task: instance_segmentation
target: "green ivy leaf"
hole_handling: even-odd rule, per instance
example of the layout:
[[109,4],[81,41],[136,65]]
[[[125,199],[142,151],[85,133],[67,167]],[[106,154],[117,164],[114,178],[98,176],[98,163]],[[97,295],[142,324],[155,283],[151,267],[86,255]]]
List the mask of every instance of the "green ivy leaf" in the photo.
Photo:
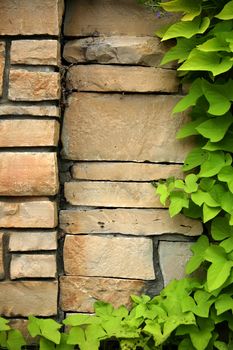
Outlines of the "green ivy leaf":
[[197,241],[196,243],[192,245],[191,249],[193,253],[193,255],[186,265],[186,273],[189,274],[193,273],[194,271],[198,269],[205,258],[205,253],[207,249],[209,246],[209,242],[207,237],[205,236],[201,236]]
[[185,124],[178,132],[176,136],[177,139],[180,139],[195,135],[199,135],[197,134],[199,133],[196,128],[207,119],[202,117],[196,120]]
[[230,113],[226,115],[225,116],[213,118],[206,121],[202,123],[198,126],[196,128],[197,131],[203,136],[210,139],[211,142],[217,142],[221,140],[222,140],[233,121],[232,115]]
[[171,192],[170,196],[170,200],[169,213],[171,217],[173,217],[179,213],[180,213],[183,208],[188,208],[189,206],[189,200],[187,194],[183,192]]
[[215,175],[219,173],[219,172],[225,165],[226,164],[225,159],[225,155],[223,152],[219,151],[220,152],[210,152],[208,155],[208,159],[205,160],[201,165],[200,171],[198,175],[201,177],[210,177]]
[[217,315],[220,315],[225,312],[229,310],[232,310],[233,313],[233,299],[231,295],[227,294],[221,294],[217,299],[215,303],[215,307],[217,312]]
[[40,339],[40,350],[55,350],[55,344],[47,339],[46,339],[42,337]]
[[26,345],[26,342],[22,334],[19,330],[11,330],[8,332],[7,345],[8,349],[11,350],[21,350],[22,346]]
[[52,319],[43,319],[39,320],[40,323],[41,335],[45,338],[51,341],[56,344],[59,344],[60,342],[61,335],[59,331],[58,331],[62,326],[58,323]]
[[231,1],[227,3],[219,14],[218,13],[215,17],[222,20],[229,20],[233,19],[233,1]]
[[184,12],[185,14],[185,16],[181,19],[190,21],[192,20],[201,13],[201,2],[200,0],[196,0],[195,4],[193,1],[194,0],[174,0],[163,3],[161,3],[161,7],[165,10],[171,12]]
[[185,192],[188,193],[192,193],[197,191],[198,190],[198,186],[197,182],[198,178],[195,174],[190,174],[186,176],[185,181]]
[[163,65],[176,60],[180,63],[187,59],[187,58],[194,47],[196,47],[197,41],[196,39],[191,40],[183,38],[179,38],[178,37],[176,46],[172,47],[163,57],[162,62],[161,60],[161,65]]
[[211,151],[215,151],[222,150],[224,151],[233,153],[233,138],[232,131],[228,132],[224,138],[220,142],[216,143],[211,143],[209,140],[207,143],[203,148],[204,150]]
[[2,331],[6,331],[11,329],[12,328],[8,325],[9,321],[10,320],[7,320],[2,317],[0,317],[0,332]]
[[205,162],[209,157],[209,152],[206,151],[200,148],[194,148],[188,155],[185,160],[183,167],[183,170],[186,171],[190,170],[199,166]]
[[229,166],[225,166],[227,167],[223,167],[218,174],[218,178],[219,180],[227,183],[229,189],[233,194],[233,167]]
[[189,108],[190,107],[195,105],[198,99],[199,98],[203,95],[202,88],[202,83],[201,79],[196,79],[191,86],[189,90],[189,93],[179,101],[176,105],[173,110],[173,113],[178,113],[183,111]]
[[208,52],[224,51],[229,52],[231,51],[229,47],[229,43],[228,43],[224,40],[218,37],[216,37],[206,41],[202,44],[197,46],[197,49],[201,51]]
[[203,222],[205,223],[209,221],[218,215],[222,209],[218,207],[217,208],[215,207],[211,207],[206,204],[204,204],[203,207]]
[[66,325],[74,326],[85,325],[92,323],[92,322],[91,318],[95,316],[93,316],[82,314],[74,314],[76,315],[72,315],[66,318],[63,322]]
[[214,219],[211,224],[211,233],[214,240],[220,241],[225,239],[232,235],[233,233],[233,227],[230,226],[227,217],[218,217]]
[[209,84],[208,82],[203,80],[202,84],[203,92],[206,98],[209,103],[209,108],[208,113],[218,116],[224,115],[224,114],[228,112],[231,106],[231,103],[229,97],[224,94],[224,89],[219,87],[217,87],[213,84]]
[[213,187],[216,181],[215,179],[211,178],[202,178],[200,181],[200,185],[199,183],[200,189],[202,189],[204,191],[209,192]]

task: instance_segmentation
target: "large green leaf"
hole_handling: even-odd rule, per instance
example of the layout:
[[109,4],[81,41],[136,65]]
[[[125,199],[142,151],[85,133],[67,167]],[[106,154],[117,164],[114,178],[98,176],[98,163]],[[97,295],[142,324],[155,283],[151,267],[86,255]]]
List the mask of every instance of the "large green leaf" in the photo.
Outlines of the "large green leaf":
[[26,345],[26,342],[22,334],[19,330],[13,330],[13,329],[8,332],[7,344],[8,350],[21,350],[22,346]]
[[221,294],[217,299],[215,303],[215,307],[217,311],[217,315],[220,315],[225,312],[229,310],[232,310],[233,313],[233,299],[231,295],[227,294]]
[[214,219],[211,224],[211,234],[215,241],[216,240],[222,240],[227,238],[232,235],[233,235],[233,227],[229,225],[229,221],[227,217],[218,217]]
[[225,20],[229,20],[233,19],[233,1],[229,1],[224,7],[221,12],[216,15],[215,17],[219,18],[217,19]]
[[229,42],[228,44],[225,40],[221,40],[221,38],[217,37],[210,39],[206,41],[202,44],[197,46],[198,50],[206,52],[210,52],[223,51],[229,52],[231,51],[229,47]]
[[206,251],[209,246],[209,242],[207,237],[205,236],[201,236],[197,241],[196,243],[192,245],[191,249],[193,253],[193,255],[186,265],[186,273],[189,274],[190,274],[199,268],[201,264],[204,260],[205,254]]
[[193,0],[171,0],[173,1],[163,2],[161,3],[161,7],[165,10],[171,12],[184,12],[185,14],[182,20],[186,20],[190,21],[192,20],[201,13],[201,0],[196,0],[194,3]]
[[161,62],[162,66],[163,65],[169,62],[177,60],[179,64],[180,63],[184,61],[185,60],[186,60],[193,48],[195,48],[198,41],[194,39],[192,40],[191,40],[184,38],[179,38],[178,37],[176,46],[172,47],[169,51],[165,53]]
[[233,121],[232,115],[230,113],[226,115],[221,117],[212,118],[202,123],[198,126],[196,128],[197,131],[203,136],[210,139],[211,142],[217,142],[221,140],[222,140]]
[[183,168],[184,171],[187,171],[197,167],[204,163],[209,157],[209,152],[207,152],[204,150],[200,148],[194,148],[187,156],[184,163]]
[[231,106],[231,103],[228,96],[226,95],[224,90],[224,86],[222,86],[222,88],[219,86],[216,87],[214,84],[210,84],[207,82],[203,80],[202,82],[202,86],[203,92],[206,98],[209,103],[209,108],[208,112],[211,114],[218,116],[223,115],[228,112]]
[[176,105],[173,110],[173,113],[178,113],[183,111],[189,108],[190,107],[195,105],[199,97],[200,97],[203,95],[202,88],[202,83],[201,79],[196,79],[189,89],[189,93],[179,101]]
[[210,152],[208,155],[208,159],[204,161],[201,165],[200,171],[198,175],[201,177],[210,177],[215,175],[219,173],[220,170],[226,165],[224,152],[218,151],[220,152]]

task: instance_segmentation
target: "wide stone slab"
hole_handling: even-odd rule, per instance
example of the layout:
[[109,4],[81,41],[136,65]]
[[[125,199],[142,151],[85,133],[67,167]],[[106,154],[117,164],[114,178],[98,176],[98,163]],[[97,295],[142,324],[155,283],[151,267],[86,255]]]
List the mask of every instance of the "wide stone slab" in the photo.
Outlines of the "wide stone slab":
[[17,119],[9,120],[0,119],[0,132],[1,136],[0,141],[0,147],[18,147],[51,146],[57,146],[59,137],[59,125],[58,121],[54,120],[19,120]]
[[107,236],[103,237],[93,236],[71,236],[67,235],[65,239],[64,252],[64,263],[65,273],[69,275],[89,276],[112,277],[132,278],[136,279],[151,280],[155,279],[155,274],[153,264],[153,243],[151,239],[145,238],[126,238]]
[[168,211],[163,209],[94,209],[92,210],[62,210],[60,213],[60,226],[66,233],[73,234],[118,234],[148,236],[167,234],[180,234],[188,236],[197,236],[201,234],[203,230],[202,225],[199,221],[190,219],[182,215],[179,215],[173,218],[170,218]]
[[186,155],[193,146],[191,140],[181,141],[176,140],[176,132],[187,119],[185,116],[171,117],[173,107],[179,101],[179,96],[157,95],[140,95],[136,94],[130,95],[115,94],[79,93],[73,93],[68,100],[68,107],[65,114],[62,137],[63,147],[63,157],[67,159],[80,160],[102,160],[135,161],[170,162],[183,162]]
[[0,196],[42,196],[55,195],[58,191],[59,185],[58,180],[57,157],[56,153],[52,152],[30,152],[26,153],[20,152],[2,152],[0,155]]
[[0,314],[7,317],[22,316],[36,315],[41,316],[49,316],[57,314],[57,303],[58,285],[56,281],[51,282],[45,281],[21,281],[19,282],[2,282],[0,290]]
[[12,198],[0,200],[0,226],[7,228],[53,228],[57,226],[57,205],[55,201],[51,201],[46,198],[40,197],[42,198]]
[[178,92],[179,81],[176,77],[176,71],[172,70],[148,67],[122,67],[118,66],[96,65],[83,65],[73,66],[68,70],[67,81],[67,85],[68,89],[81,91],[112,92],[160,92],[173,93]]
[[0,42],[0,96],[2,96],[3,88],[3,79],[5,64],[5,42]]
[[59,117],[60,115],[60,110],[57,106],[49,105],[21,105],[23,104],[17,105],[4,104],[0,105],[0,114],[1,116],[5,115],[7,116],[11,115],[22,116],[36,116],[55,117]]
[[11,231],[9,234],[9,251],[12,252],[24,252],[31,251],[56,250],[57,248],[57,232],[55,231],[27,231],[23,232],[19,231]]
[[94,303],[99,300],[111,303],[116,307],[123,305],[130,307],[131,304],[130,295],[139,295],[146,292],[146,282],[139,280],[130,280],[124,279],[88,277],[66,276],[60,277],[60,306],[63,311],[84,312],[92,312],[94,311],[93,307]]

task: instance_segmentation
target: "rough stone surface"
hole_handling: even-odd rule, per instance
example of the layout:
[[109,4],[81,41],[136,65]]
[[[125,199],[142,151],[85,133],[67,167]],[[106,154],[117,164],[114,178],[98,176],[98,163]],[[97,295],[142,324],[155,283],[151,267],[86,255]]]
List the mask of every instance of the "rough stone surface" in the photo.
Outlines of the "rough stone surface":
[[71,63],[94,62],[105,64],[117,64],[140,65],[158,67],[168,47],[167,43],[161,43],[157,37],[147,37],[125,36],[119,36],[107,37],[92,37],[69,41],[65,44],[63,54],[64,59]]
[[68,202],[73,205],[85,206],[116,207],[128,207],[151,208],[159,208],[163,207],[158,196],[155,196],[155,188],[149,183],[136,183],[114,182],[107,182],[93,181],[89,182],[83,181],[78,182],[73,182],[65,183],[65,197]]
[[163,209],[95,209],[93,210],[62,210],[60,213],[60,226],[66,233],[75,234],[112,234],[116,234],[117,233],[129,235],[138,235],[145,236],[150,235],[173,234],[180,234],[188,236],[197,236],[201,234],[203,230],[200,221],[189,219],[182,215],[179,215],[173,218],[170,218],[168,211]]
[[4,235],[1,231],[0,233],[0,280],[4,278],[4,268],[3,253],[3,245],[4,247],[3,240]]
[[15,198],[0,200],[0,226],[7,228],[53,228],[57,226],[57,207],[56,202],[54,202],[42,197],[43,198]]
[[42,65],[59,65],[60,61],[60,56],[59,58],[60,50],[60,46],[58,40],[18,40],[12,42],[11,47],[11,63],[14,64]]
[[15,101],[33,101],[54,100],[58,100],[60,96],[60,77],[59,73],[55,72],[46,72],[30,71],[21,69],[17,70],[12,68],[10,72],[9,91],[9,99]]
[[94,276],[131,278],[149,280],[153,280],[155,276],[153,265],[153,245],[152,240],[145,238],[126,238],[107,236],[103,237],[91,236],[66,236],[64,248],[64,263],[65,273],[69,275]]
[[107,36],[116,35],[153,36],[155,31],[164,25],[169,24],[173,20],[173,16],[165,16],[156,20],[154,12],[138,4],[133,0],[98,0],[94,1],[90,0],[69,0],[66,11],[64,33],[69,36],[97,36],[103,34]]
[[53,117],[59,117],[60,115],[60,110],[58,107],[50,105],[51,106],[41,105],[43,106],[35,105],[28,105],[22,106],[24,105],[17,105],[3,104],[1,105],[0,106],[0,115],[15,115],[19,116],[24,115],[40,116]]
[[59,183],[58,182],[57,157],[56,153],[52,152],[51,153],[45,152],[32,152],[28,153],[16,152],[2,152],[0,155],[0,195],[5,196],[23,196],[54,195],[58,192]]
[[41,34],[58,35],[60,31],[60,27],[61,19],[63,11],[63,0],[33,0],[33,2],[30,0],[0,0],[0,11],[1,15],[0,30],[0,35],[30,35]]
[[80,162],[75,164],[72,168],[72,175],[73,179],[80,180],[100,180],[123,181],[152,181],[162,179],[166,179],[171,176],[175,176],[177,178],[183,178],[183,174],[181,165],[172,164],[170,165],[159,164],[137,163],[132,163],[116,162],[118,163],[110,162]]
[[3,88],[3,77],[5,65],[5,44],[4,42],[0,42],[0,96],[2,96]]
[[187,262],[192,255],[190,248],[193,243],[185,242],[159,242],[159,259],[160,265],[164,280],[164,284],[166,285],[173,279],[182,279],[185,275],[185,266]]
[[57,302],[58,286],[57,282],[53,281],[21,281],[19,282],[2,282],[0,290],[0,314],[4,316],[14,317],[15,316],[25,316],[32,315],[49,316],[57,314]]
[[11,120],[0,119],[0,132],[1,136],[0,141],[0,147],[23,147],[46,146],[57,146],[59,137],[59,125],[58,121],[54,120],[19,120],[15,119]]
[[180,116],[176,118],[171,118],[171,113],[174,106],[180,98],[176,96],[160,95],[140,95],[136,94],[130,95],[115,94],[73,93],[69,99],[67,108],[65,114],[62,137],[63,145],[63,154],[64,158],[77,160],[118,160],[127,161],[182,162],[193,145],[190,140],[180,141],[176,140],[176,132],[188,117]]
[[14,232],[10,232],[9,239],[9,252],[13,252],[20,251],[18,252],[31,251],[54,250],[58,249],[57,248],[57,232],[55,231],[28,231],[24,232],[16,231],[12,231]]
[[56,278],[56,259],[55,255],[34,255],[30,254],[30,255],[25,254],[23,255],[12,255],[10,267],[10,275],[11,279],[28,278],[47,278],[51,277]]
[[99,300],[112,303],[116,308],[122,305],[131,306],[130,295],[139,295],[146,292],[146,286],[145,282],[138,280],[131,280],[110,278],[112,279],[105,278],[68,276],[63,276],[60,280],[60,286],[61,290],[60,297],[60,304],[63,311],[93,312],[93,305],[95,301]]

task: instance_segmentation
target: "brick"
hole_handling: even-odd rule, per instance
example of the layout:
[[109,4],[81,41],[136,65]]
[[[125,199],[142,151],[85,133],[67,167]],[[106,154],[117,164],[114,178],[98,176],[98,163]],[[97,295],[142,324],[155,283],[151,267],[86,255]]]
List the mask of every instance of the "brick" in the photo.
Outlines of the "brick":
[[94,1],[90,0],[70,0],[67,4],[65,19],[64,34],[68,36],[96,36],[104,34],[105,36],[116,35],[153,36],[155,31],[164,25],[171,23],[173,16],[165,16],[156,20],[154,12],[147,9],[133,0],[118,0],[117,2],[114,0],[98,0]]
[[130,298],[130,294],[139,295],[146,292],[146,283],[141,280],[133,280],[109,278],[86,277],[68,276],[64,276],[60,278],[60,304],[63,311],[94,312],[93,305],[95,301],[99,300],[112,303],[116,307],[123,305],[130,307],[131,303]]
[[176,118],[171,118],[172,109],[179,99],[177,96],[159,95],[140,95],[136,94],[130,95],[115,94],[81,93],[73,93],[69,98],[64,120],[62,137],[63,147],[63,157],[67,159],[78,160],[103,160],[169,162],[183,162],[186,155],[192,148],[194,143],[192,139],[186,140],[176,140],[176,132],[187,119],[183,114]]
[[162,92],[173,93],[178,92],[179,81],[176,77],[176,71],[166,69],[147,67],[128,67],[96,65],[83,65],[73,66],[68,70],[67,81],[67,85],[69,89],[75,89],[79,91],[116,92]]
[[59,137],[59,125],[58,121],[54,120],[19,120],[15,119],[11,120],[0,119],[0,132],[1,136],[0,141],[0,147],[23,147],[46,146],[57,146]]
[[150,280],[154,280],[155,276],[153,264],[153,245],[152,240],[145,238],[127,238],[107,236],[103,237],[91,236],[71,236],[67,235],[65,240],[64,251],[64,263],[65,273],[69,275],[94,276],[107,277],[117,277]]
[[118,234],[145,236],[168,234],[181,234],[187,236],[197,236],[201,234],[203,230],[202,225],[198,220],[194,220],[187,218],[183,215],[179,215],[173,218],[170,218],[168,211],[163,209],[95,209],[91,210],[60,210],[60,226],[66,233],[73,234]]
[[54,100],[58,100],[60,97],[60,77],[59,73],[55,72],[45,72],[31,71],[20,69],[11,69],[10,73],[9,82],[9,99],[13,101],[35,101]]
[[19,231],[12,231],[14,232],[10,232],[9,239],[9,250],[10,252],[14,252],[18,251],[23,252],[31,251],[56,250],[57,248],[57,232],[55,231],[27,231],[23,232]]
[[56,259],[55,255],[45,255],[39,254],[35,255],[31,254],[29,255],[25,254],[21,255],[17,255],[13,254],[11,259],[10,270],[10,275],[11,279],[28,278],[50,278],[48,277],[56,278]]
[[22,196],[55,195],[58,191],[59,184],[58,181],[57,158],[56,153],[40,152],[32,152],[28,153],[16,152],[2,152],[0,155],[0,195],[5,196]]
[[78,180],[99,180],[122,181],[152,181],[162,179],[166,179],[169,177],[173,176],[177,178],[183,178],[182,166],[174,164],[169,165],[159,164],[137,163],[111,162],[80,162],[72,165],[72,175],[73,179]]
[[57,314],[57,303],[58,285],[56,281],[21,281],[19,282],[2,282],[0,290],[0,314],[3,316],[13,317],[16,316],[25,316],[32,315],[45,316],[49,316]]
[[150,208],[160,208],[164,206],[159,202],[159,197],[155,195],[155,188],[149,183],[135,183],[113,182],[106,182],[94,181],[88,182],[84,181],[74,182],[65,183],[65,197],[68,202],[73,205],[86,206],[117,207],[127,207]]
[[15,64],[42,65],[51,65],[55,66],[59,65],[60,61],[60,46],[58,40],[19,40],[15,41],[12,41],[11,48],[11,64]]
[[163,242],[163,241],[159,243],[159,261],[165,285],[167,285],[171,280],[176,279],[180,279],[185,277],[185,266],[187,262],[192,255],[190,248],[193,243],[187,242]]
[[53,228],[57,226],[57,206],[55,201],[51,201],[46,198],[40,197],[42,198],[12,198],[8,199],[0,200],[0,226],[7,228]]
[[[71,63],[75,63],[92,62],[104,64],[116,64],[139,65],[158,67],[165,53],[169,47],[167,43],[161,43],[160,39],[156,37],[150,37],[148,36],[144,37],[130,36],[125,35],[123,36],[112,36],[90,37],[73,40],[67,42],[64,47],[63,56],[65,60]],[[166,65],[166,67],[172,67],[171,63],[170,65]]]
[[50,105],[51,106],[41,105],[43,106],[35,105],[13,105],[4,104],[0,105],[0,115],[13,115],[22,116],[27,115],[38,116],[55,117],[59,117],[60,115],[60,110],[58,107]]
[[40,34],[59,35],[60,31],[60,26],[62,17],[63,9],[63,0],[33,0],[33,2],[30,0],[0,0],[0,10],[1,16],[0,31],[0,35],[31,35]]
[[3,240],[4,235],[1,231],[0,233],[0,280],[3,279],[4,279],[4,260],[3,255],[4,255],[3,251],[4,247]]
[[3,90],[3,79],[5,64],[5,44],[4,42],[0,42],[0,96],[2,96]]

